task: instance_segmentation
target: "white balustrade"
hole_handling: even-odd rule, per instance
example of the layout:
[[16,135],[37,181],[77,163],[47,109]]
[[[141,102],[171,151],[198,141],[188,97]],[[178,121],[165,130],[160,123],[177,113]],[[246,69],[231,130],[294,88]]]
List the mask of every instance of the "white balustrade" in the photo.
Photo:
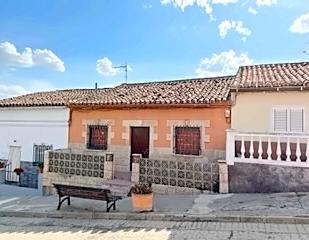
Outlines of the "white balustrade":
[[254,149],[253,142],[254,144],[253,138],[251,135],[250,142],[250,148],[249,152],[250,154],[250,158],[253,159],[254,157]]
[[301,167],[309,167],[309,135],[268,134],[256,133],[242,133],[231,130],[227,130],[226,147],[226,159],[228,165],[234,165],[235,162],[262,164],[266,164]]

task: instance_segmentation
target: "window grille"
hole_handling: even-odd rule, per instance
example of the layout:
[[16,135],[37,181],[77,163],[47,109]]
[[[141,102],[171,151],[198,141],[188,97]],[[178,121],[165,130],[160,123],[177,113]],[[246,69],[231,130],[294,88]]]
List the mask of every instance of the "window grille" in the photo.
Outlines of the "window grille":
[[53,149],[53,145],[38,144],[34,144],[33,147],[33,162],[36,163],[40,163],[44,162],[44,152],[48,150],[52,150]]
[[103,150],[107,150],[107,144],[108,126],[100,125],[92,125],[88,126],[88,137],[87,148],[90,149]]
[[175,137],[174,151],[176,154],[187,155],[200,155],[201,153],[201,139],[200,128],[198,127],[175,127],[174,137]]

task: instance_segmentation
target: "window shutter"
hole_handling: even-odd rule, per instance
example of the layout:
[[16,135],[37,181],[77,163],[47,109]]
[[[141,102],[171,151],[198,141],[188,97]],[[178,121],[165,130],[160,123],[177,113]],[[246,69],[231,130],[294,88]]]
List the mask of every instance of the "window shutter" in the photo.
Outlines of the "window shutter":
[[303,109],[290,109],[290,131],[293,132],[303,132],[304,130],[304,113]]
[[288,128],[288,113],[287,109],[274,109],[273,116],[275,117],[273,118],[274,124],[274,131],[277,132],[286,132],[288,131],[287,126]]

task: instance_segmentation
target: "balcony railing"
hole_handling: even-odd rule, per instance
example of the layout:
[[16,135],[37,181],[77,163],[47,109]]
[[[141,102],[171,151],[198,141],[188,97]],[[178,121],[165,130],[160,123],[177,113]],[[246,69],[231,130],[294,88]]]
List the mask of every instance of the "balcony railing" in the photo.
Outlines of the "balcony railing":
[[293,134],[289,135],[277,134],[249,133],[243,133],[232,130],[227,130],[226,149],[226,158],[228,165],[234,165],[235,162],[278,165],[300,167],[309,167],[309,135],[299,135]]

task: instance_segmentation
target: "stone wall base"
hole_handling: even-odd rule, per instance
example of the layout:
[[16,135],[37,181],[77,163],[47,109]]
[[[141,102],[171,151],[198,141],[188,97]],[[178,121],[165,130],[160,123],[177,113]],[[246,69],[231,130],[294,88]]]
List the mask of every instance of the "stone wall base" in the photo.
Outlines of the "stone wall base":
[[309,192],[309,168],[291,167],[284,166],[266,165],[259,164],[241,163],[235,163],[235,165],[229,165],[228,168],[229,188],[229,192],[234,193],[264,193],[287,192]]

